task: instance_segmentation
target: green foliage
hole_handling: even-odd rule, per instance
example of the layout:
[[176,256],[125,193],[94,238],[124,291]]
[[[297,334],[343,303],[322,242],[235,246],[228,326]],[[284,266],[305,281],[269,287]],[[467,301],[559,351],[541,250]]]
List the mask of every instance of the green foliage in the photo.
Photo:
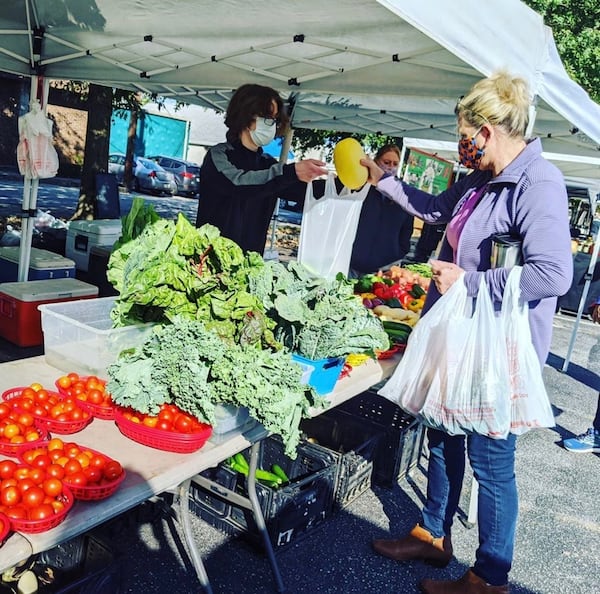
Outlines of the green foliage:
[[583,87],[594,101],[600,102],[600,3],[596,0],[525,0],[526,4],[542,16],[546,25],[552,28],[555,41],[560,56],[570,77]]
[[294,134],[292,140],[292,148],[300,157],[304,156],[310,149],[317,147],[324,149],[324,157],[326,161],[331,161],[334,146],[341,140],[349,137],[357,139],[365,149],[369,152],[375,153],[380,147],[386,144],[397,144],[400,148],[402,145],[402,139],[398,137],[394,137],[372,133],[362,135],[358,134],[343,132],[303,129],[294,129]]

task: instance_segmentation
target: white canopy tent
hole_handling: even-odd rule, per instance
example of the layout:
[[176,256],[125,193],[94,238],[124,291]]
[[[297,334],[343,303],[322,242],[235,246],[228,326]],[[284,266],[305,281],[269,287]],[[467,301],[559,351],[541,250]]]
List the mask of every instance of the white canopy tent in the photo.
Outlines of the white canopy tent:
[[48,78],[83,80],[126,89],[139,90],[224,109],[231,90],[248,81],[273,86],[293,99],[295,125],[327,129],[370,131],[451,140],[454,128],[453,108],[457,100],[476,80],[502,66],[528,79],[538,111],[534,133],[564,147],[548,146],[548,151],[594,155],[600,145],[600,108],[567,76],[557,54],[550,28],[544,27],[542,18],[519,0],[462,0],[460,10],[452,3],[442,0],[417,3],[406,0],[306,0],[301,2],[182,0],[146,0],[142,11],[137,0],[62,0],[13,0],[0,8],[0,70],[24,75],[41,74]]
[[301,2],[185,0],[145,0],[141,9],[138,0],[12,0],[0,6],[0,70],[19,75],[61,79],[84,80],[108,86],[147,92],[224,110],[232,89],[249,82],[275,87],[291,101],[293,126],[356,132],[380,132],[385,134],[454,141],[454,104],[481,76],[503,67],[528,79],[536,112],[532,134],[542,137],[546,151],[588,157],[600,156],[600,107],[567,75],[557,53],[552,34],[539,15],[518,0],[462,0],[459,6],[446,0],[415,2],[411,0],[305,0]]

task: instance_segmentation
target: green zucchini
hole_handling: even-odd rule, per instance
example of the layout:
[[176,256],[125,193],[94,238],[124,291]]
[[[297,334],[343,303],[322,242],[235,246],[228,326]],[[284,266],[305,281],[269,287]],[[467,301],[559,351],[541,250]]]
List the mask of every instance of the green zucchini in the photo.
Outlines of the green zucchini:
[[282,467],[277,464],[273,464],[271,469],[273,473],[277,476],[285,483],[289,482],[289,479]]

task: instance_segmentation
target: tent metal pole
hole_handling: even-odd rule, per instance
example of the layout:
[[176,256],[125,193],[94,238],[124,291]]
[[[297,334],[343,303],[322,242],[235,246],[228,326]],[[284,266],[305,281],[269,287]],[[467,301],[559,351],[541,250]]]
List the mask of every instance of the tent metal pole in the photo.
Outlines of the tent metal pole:
[[[595,269],[596,264],[600,247],[600,229],[596,234],[594,246],[587,272],[585,275],[585,281],[576,317],[576,320],[571,334],[571,338],[562,368],[562,372],[566,372],[569,366],[576,339],[580,321],[587,302],[588,294]],[[592,211],[592,217],[595,215],[597,204],[596,198],[592,189],[588,190],[590,196]]]

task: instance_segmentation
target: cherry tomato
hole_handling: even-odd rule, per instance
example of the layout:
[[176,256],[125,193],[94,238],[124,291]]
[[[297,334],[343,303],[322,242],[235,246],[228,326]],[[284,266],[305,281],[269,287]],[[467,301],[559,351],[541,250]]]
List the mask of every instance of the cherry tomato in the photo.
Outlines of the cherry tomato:
[[31,520],[44,520],[50,518],[55,514],[55,510],[51,504],[45,504],[43,503],[29,510],[28,517]]
[[104,476],[107,480],[111,481],[115,480],[120,477],[123,471],[121,464],[117,461],[113,460],[109,460],[106,464],[103,471]]
[[183,433],[189,433],[192,429],[193,423],[193,419],[189,416],[183,413],[181,413],[176,416],[173,424],[176,431]]
[[8,507],[16,506],[20,503],[21,499],[21,493],[17,486],[9,486],[0,490],[0,502],[4,505]]
[[52,438],[48,443],[46,447],[50,451],[60,449],[60,450],[64,450],[64,441],[59,438]]
[[74,474],[82,471],[81,463],[74,458],[70,458],[64,467],[66,477],[69,477]]
[[54,498],[61,494],[63,489],[61,480],[57,478],[49,478],[44,480],[42,486],[44,493],[48,496]]
[[85,487],[88,483],[88,479],[83,471],[80,471],[67,475],[64,480],[68,485],[72,485],[76,487]]
[[97,483],[103,478],[103,469],[89,466],[83,470],[86,477],[88,484],[92,484]]
[[18,466],[16,462],[12,460],[0,460],[0,479],[8,479],[13,477],[14,473]]
[[8,506],[5,513],[10,519],[15,519],[22,520],[27,519],[28,515],[27,511],[25,507],[21,505]]
[[22,493],[22,501],[26,508],[34,508],[42,505],[44,501],[46,495],[43,489],[37,486],[33,486]]
[[64,469],[60,464],[53,463],[46,468],[46,473],[47,477],[53,478],[61,480],[65,475]]
[[67,389],[71,386],[72,382],[70,378],[66,375],[58,378],[56,382],[59,387],[66,390]]

